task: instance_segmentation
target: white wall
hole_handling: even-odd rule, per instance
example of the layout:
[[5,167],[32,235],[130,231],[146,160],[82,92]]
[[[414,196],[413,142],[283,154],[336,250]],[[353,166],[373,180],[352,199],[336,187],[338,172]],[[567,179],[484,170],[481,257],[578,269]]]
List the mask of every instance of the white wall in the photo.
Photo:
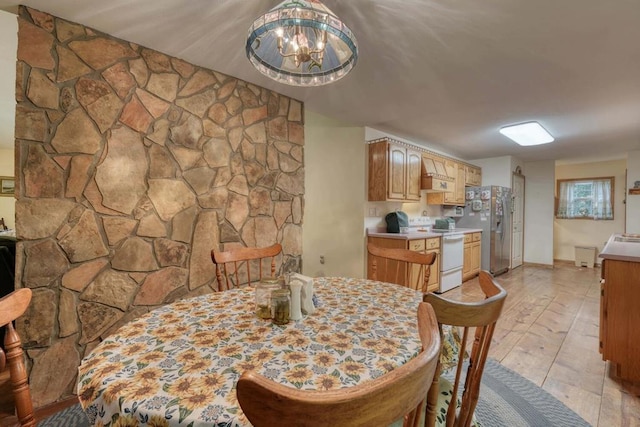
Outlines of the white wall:
[[[640,195],[630,195],[626,194],[626,232],[631,233],[640,233]],[[627,152],[627,188],[633,188],[636,181],[640,181],[640,151]]]
[[[555,179],[573,179],[603,177],[614,176],[614,220],[599,221],[584,219],[554,219],[554,259],[575,261],[575,246],[582,246],[597,247],[597,254],[603,249],[604,245],[612,233],[623,233],[625,224],[625,209],[624,200],[626,159],[599,162],[574,164],[560,164],[555,166]],[[555,189],[557,197],[557,183]]]
[[469,162],[482,168],[482,186],[494,185],[512,188],[512,173],[515,169],[515,166],[512,167],[512,163],[517,162],[510,156],[503,156],[499,157],[480,159],[476,159]]
[[[15,78],[17,47],[17,33],[18,27],[16,15],[0,10],[0,66],[0,176],[14,176],[14,133],[15,103]],[[4,218],[8,228],[14,228],[15,208],[15,198],[0,196],[0,217]]]
[[[311,276],[334,276],[365,277],[366,271],[365,256],[364,209],[366,198],[366,169],[365,134],[364,127],[357,127],[305,110],[305,198],[303,232],[303,274]],[[324,256],[325,264],[320,263],[320,256]]]
[[525,162],[523,172],[526,177],[525,184],[525,202],[524,217],[525,221],[524,234],[524,262],[538,264],[553,265],[553,248],[554,240],[553,235],[554,205],[555,163],[552,161]]

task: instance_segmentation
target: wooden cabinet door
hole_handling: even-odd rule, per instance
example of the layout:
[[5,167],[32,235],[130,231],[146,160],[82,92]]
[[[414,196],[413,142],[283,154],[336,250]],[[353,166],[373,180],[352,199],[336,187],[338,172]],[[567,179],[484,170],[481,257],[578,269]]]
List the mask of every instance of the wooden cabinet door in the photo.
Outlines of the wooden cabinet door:
[[478,241],[471,243],[471,273],[473,277],[479,274],[480,270],[481,256],[481,243]]
[[[409,283],[410,287],[416,289],[421,290],[423,285],[424,277],[424,272],[420,265],[415,265],[415,264],[411,266],[410,276],[407,279],[407,283]],[[410,240],[408,244],[409,250],[424,253],[426,248],[424,239],[419,239],[417,240]]]
[[407,160],[406,169],[407,173],[406,180],[406,200],[411,200],[420,201],[420,184],[422,168],[422,156],[420,152],[408,149],[406,151],[406,162]]
[[393,144],[389,144],[388,153],[388,166],[389,170],[388,181],[388,198],[391,199],[404,200],[406,192],[406,178],[407,174],[406,170],[407,158],[407,151],[404,147]]
[[456,186],[455,196],[456,204],[458,205],[465,206],[465,175],[464,166],[459,163],[457,167]]
[[[413,240],[409,241],[409,249],[427,254],[432,253],[436,253],[436,258],[434,262],[430,267],[427,292],[437,291],[439,288],[439,275],[440,271],[439,262],[440,253],[439,248],[439,238],[432,238],[425,240]],[[411,279],[412,288],[416,282],[420,284],[420,290],[424,279],[424,273],[419,266],[412,266]]]
[[368,145],[368,201],[383,201],[387,200],[388,170],[388,156],[389,158],[388,145],[386,142],[375,142]]
[[469,165],[465,165],[465,185],[470,186],[481,186],[482,183],[481,178],[481,168]]
[[472,255],[471,251],[472,243],[465,243],[463,253],[463,272],[462,270],[463,277],[463,281],[471,277],[472,265]]
[[[394,261],[387,262],[378,262],[376,269],[376,280],[391,283],[396,283],[394,280],[396,269],[400,269],[399,277],[406,278],[406,270],[405,266]],[[367,239],[368,243],[372,243],[376,246],[384,248],[396,248],[407,249],[407,240],[393,239],[381,237],[373,237],[369,236]],[[367,253],[367,279],[373,279],[373,261],[375,257]],[[402,283],[397,283],[397,284],[405,287],[405,281],[401,280]]]
[[432,253],[436,253],[436,258],[435,262],[431,265],[429,278],[428,285],[428,292],[433,292],[439,290],[440,262],[440,253],[439,249],[434,249],[432,250],[427,250],[426,252],[427,254]]
[[456,204],[457,191],[458,185],[457,179],[458,173],[457,163],[450,161],[445,161],[445,165],[446,171],[448,176],[454,178],[453,188],[453,192],[444,193],[444,203],[452,205]]

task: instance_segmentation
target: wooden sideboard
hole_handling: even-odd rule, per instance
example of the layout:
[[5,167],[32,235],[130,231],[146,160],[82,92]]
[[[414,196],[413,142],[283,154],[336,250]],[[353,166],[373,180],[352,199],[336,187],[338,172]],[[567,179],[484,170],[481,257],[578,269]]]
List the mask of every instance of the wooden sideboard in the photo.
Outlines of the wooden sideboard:
[[[601,254],[603,258],[601,274],[600,335],[599,345],[603,360],[608,360],[614,364],[616,371],[616,375],[623,379],[635,382],[640,382],[640,257],[636,261],[631,257],[625,257],[620,251],[616,252],[616,246],[625,248],[614,241],[612,246],[613,236]],[[636,245],[640,251],[640,243],[628,243],[624,245]]]

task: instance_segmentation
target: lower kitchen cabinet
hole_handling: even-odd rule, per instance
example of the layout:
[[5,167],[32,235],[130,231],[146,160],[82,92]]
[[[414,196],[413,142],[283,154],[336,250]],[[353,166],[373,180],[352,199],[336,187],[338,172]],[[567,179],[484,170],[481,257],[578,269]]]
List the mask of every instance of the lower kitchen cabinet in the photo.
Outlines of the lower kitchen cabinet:
[[640,383],[640,312],[638,308],[640,304],[640,262],[636,262],[610,259],[604,259],[602,263],[602,272],[600,307],[600,350],[603,359],[611,362],[618,377],[625,380]]
[[[380,247],[389,248],[400,248],[425,253],[436,253],[436,260],[430,269],[430,273],[428,285],[428,292],[437,291],[439,287],[440,273],[440,237],[435,237],[423,239],[413,239],[409,240],[378,237],[368,237],[368,242]],[[388,267],[389,273],[382,266],[378,265],[377,272],[377,280],[388,282],[393,282],[392,278],[395,274],[395,270],[398,264],[390,262]],[[373,257],[368,254],[367,265],[367,278],[372,279],[372,269]],[[398,284],[406,287],[410,276],[408,271],[401,272],[401,277],[405,278],[403,282]],[[413,266],[414,269],[413,276],[418,272],[419,266]],[[418,280],[421,282],[424,280],[421,274]]]
[[463,281],[465,281],[475,277],[479,274],[480,270],[481,256],[481,232],[474,232],[465,234],[463,261]]

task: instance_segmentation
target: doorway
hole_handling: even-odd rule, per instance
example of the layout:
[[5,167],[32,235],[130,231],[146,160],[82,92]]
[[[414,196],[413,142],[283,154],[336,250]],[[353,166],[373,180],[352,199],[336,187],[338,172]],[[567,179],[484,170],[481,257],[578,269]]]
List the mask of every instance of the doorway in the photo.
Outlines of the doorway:
[[523,237],[524,223],[524,204],[525,176],[517,172],[513,172],[512,177],[513,213],[512,232],[511,269],[521,266],[523,262],[523,253],[524,241]]

